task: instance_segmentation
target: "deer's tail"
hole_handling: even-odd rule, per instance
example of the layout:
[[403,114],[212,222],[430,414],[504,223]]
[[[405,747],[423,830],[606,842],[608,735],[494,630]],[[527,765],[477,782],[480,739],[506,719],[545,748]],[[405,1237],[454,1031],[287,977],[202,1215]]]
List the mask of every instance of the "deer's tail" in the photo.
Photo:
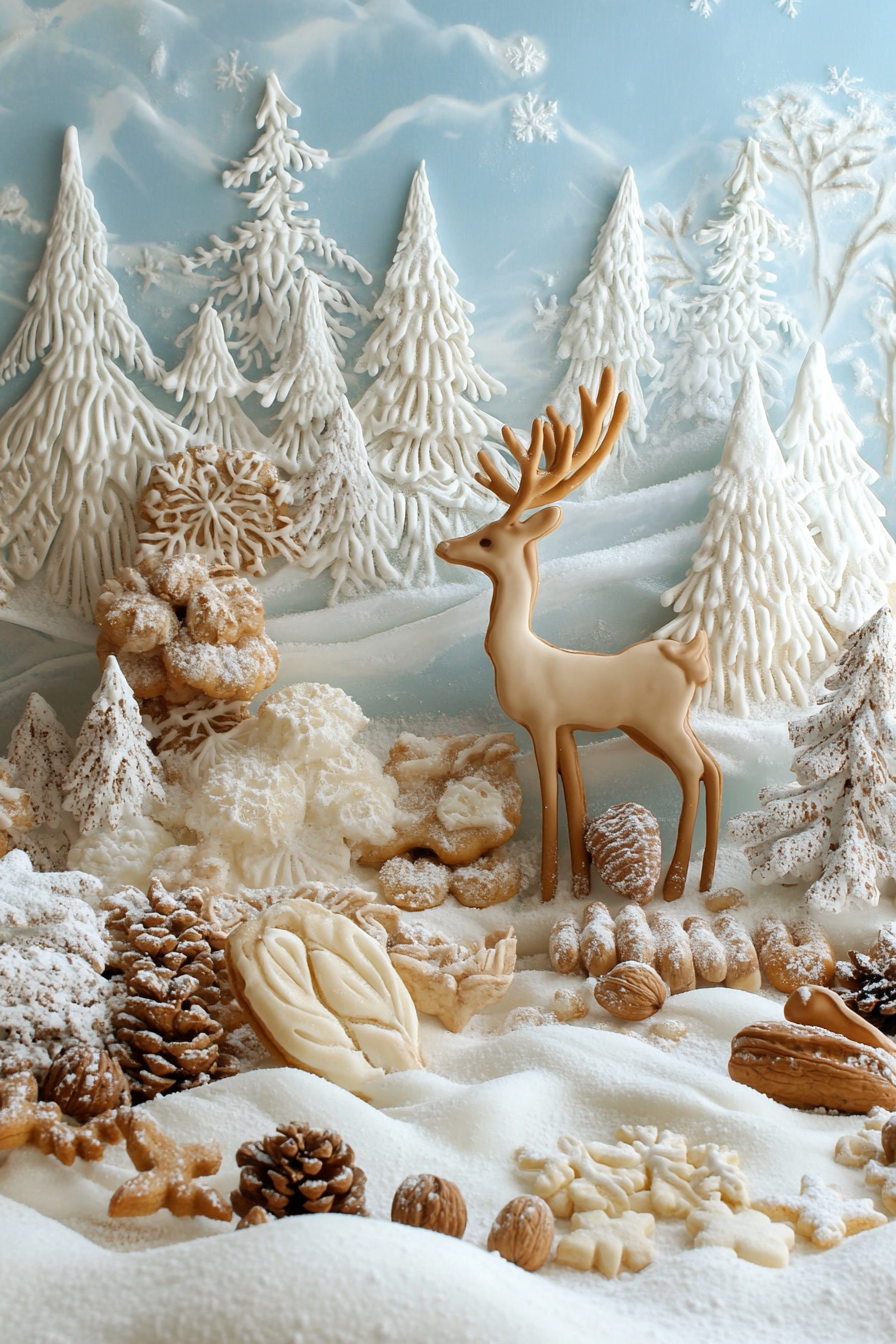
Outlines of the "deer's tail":
[[711,667],[707,651],[708,643],[706,632],[702,630],[689,642],[685,643],[668,639],[658,641],[661,654],[682,669],[689,683],[699,686],[709,681],[711,676]]

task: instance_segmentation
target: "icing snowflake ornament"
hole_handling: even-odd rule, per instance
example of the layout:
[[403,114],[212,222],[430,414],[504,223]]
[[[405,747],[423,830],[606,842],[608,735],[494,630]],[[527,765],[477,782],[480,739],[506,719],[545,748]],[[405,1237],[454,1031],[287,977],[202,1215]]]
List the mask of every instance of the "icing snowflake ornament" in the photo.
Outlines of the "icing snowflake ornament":
[[226,59],[219,57],[215,69],[215,85],[218,92],[232,89],[240,93],[245,92],[255,75],[257,67],[245,62],[239,63],[239,50],[231,50]]
[[509,44],[505,52],[505,59],[513,71],[522,79],[539,73],[543,67],[547,58],[543,47],[530,37],[523,35],[517,42]]
[[530,91],[515,101],[512,107],[512,128],[517,141],[530,144],[537,140],[547,143],[557,142],[558,131],[554,121],[558,106],[556,101],[543,101]]

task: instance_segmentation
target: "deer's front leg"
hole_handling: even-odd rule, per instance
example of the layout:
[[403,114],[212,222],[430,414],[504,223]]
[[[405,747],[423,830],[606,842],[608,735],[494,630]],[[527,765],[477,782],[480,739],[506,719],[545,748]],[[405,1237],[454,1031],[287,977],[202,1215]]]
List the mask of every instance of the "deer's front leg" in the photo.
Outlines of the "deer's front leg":
[[559,769],[563,784],[568,829],[571,863],[572,891],[574,896],[583,898],[589,894],[591,888],[590,863],[584,840],[587,806],[586,797],[573,730],[568,727],[560,727],[557,732]]
[[541,885],[543,902],[551,900],[555,896],[558,874],[558,768],[556,733],[552,730],[538,736],[532,735],[533,744],[539,777],[542,805],[542,846]]

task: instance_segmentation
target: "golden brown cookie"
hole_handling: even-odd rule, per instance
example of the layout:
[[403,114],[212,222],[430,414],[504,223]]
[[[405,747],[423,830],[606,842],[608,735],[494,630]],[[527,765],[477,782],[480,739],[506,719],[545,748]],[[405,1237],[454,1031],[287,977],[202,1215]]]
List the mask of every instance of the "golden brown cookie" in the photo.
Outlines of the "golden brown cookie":
[[265,635],[245,635],[233,644],[210,645],[195,642],[185,629],[181,629],[176,639],[164,648],[163,657],[169,681],[168,700],[173,703],[188,703],[193,695],[181,699],[175,688],[181,685],[194,688],[217,700],[249,700],[275,681],[279,665],[279,657],[275,644]]

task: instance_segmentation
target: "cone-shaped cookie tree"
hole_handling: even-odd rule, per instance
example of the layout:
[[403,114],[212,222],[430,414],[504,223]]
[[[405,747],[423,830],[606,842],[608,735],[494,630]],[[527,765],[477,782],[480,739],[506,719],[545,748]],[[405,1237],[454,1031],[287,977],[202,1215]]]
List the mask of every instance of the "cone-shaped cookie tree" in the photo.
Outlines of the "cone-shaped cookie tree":
[[[226,267],[227,274],[216,276],[211,285],[227,331],[245,369],[253,362],[260,368],[264,354],[273,360],[284,349],[298,305],[297,280],[313,255],[327,267],[339,267],[370,284],[371,276],[355,258],[320,230],[320,221],[306,214],[308,204],[295,198],[304,187],[295,174],[324,166],[328,152],[308,146],[288,121],[299,116],[302,109],[285,95],[275,74],[269,75],[256,121],[260,134],[248,155],[223,174],[224,186],[238,188],[255,216],[235,228],[230,243],[214,235],[210,249],[201,248],[185,263],[190,269]],[[332,340],[338,349],[352,332],[342,319],[347,314],[366,317],[366,312],[343,282],[318,272],[318,278]]]
[[114,278],[106,267],[107,247],[103,225],[82,175],[77,132],[73,127],[66,131],[59,193],[42,261],[28,289],[29,307],[12,341],[0,359],[0,382],[42,360],[42,368],[25,394],[0,419],[0,539],[10,570],[23,579],[32,579],[45,564],[50,595],[89,618],[102,583],[131,558],[136,538],[134,504],[153,464],[184,444],[186,432],[143,397],[114,361],[156,379],[162,370],[140,330],[130,318]]
[[497,423],[471,404],[507,389],[475,363],[470,343],[472,305],[457,293],[457,276],[442,253],[424,163],[414,175],[395,255],[373,313],[379,324],[368,340],[356,369],[376,377],[355,408],[365,434],[374,471],[392,486],[396,534],[401,540],[398,557],[408,579],[435,580],[434,547],[441,540],[476,528],[500,506],[495,497],[476,483],[477,455]]
[[728,193],[721,207],[721,216],[696,233],[697,242],[715,247],[716,260],[707,268],[709,280],[687,311],[679,330],[679,340],[667,364],[662,386],[672,395],[683,398],[679,411],[682,417],[696,416],[723,421],[730,413],[734,389],[744,369],[758,361],[765,376],[773,373],[765,359],[781,346],[782,339],[799,340],[802,335],[799,325],[770,287],[776,277],[764,268],[775,257],[771,244],[784,241],[789,234],[764,205],[764,188],[773,177],[762,159],[760,144],[751,138],[744,143],[732,176],[725,183]]
[[296,311],[290,323],[284,346],[268,377],[258,384],[264,406],[281,403],[277,416],[278,424],[270,440],[270,454],[281,467],[292,473],[309,470],[317,462],[320,452],[319,437],[327,420],[338,408],[346,387],[332,342],[329,338],[318,275],[305,267],[296,281]]
[[561,333],[558,354],[570,364],[555,393],[554,403],[564,420],[580,424],[579,385],[585,385],[594,395],[604,367],[611,367],[616,375],[617,387],[629,395],[629,416],[609,460],[622,464],[632,453],[632,439],[642,443],[646,436],[647,407],[639,376],[656,377],[663,369],[654,356],[654,344],[646,328],[649,294],[644,252],[644,221],[633,171],[629,166],[624,172],[614,204],[598,236],[589,271],[571,300],[571,313]]
[[73,743],[51,707],[36,691],[29,695],[22,717],[13,730],[7,752],[16,785],[28,794],[36,825],[32,829],[23,833],[16,846],[27,852],[38,872],[64,869],[69,846],[62,806],[64,783],[73,755]]
[[140,708],[115,656],[107,658],[100,686],[93,696],[93,706],[83,724],[75,746],[75,755],[66,775],[64,807],[79,821],[82,835],[100,829],[116,830],[124,814],[139,815],[146,795],[163,801],[164,791],[160,781],[161,767],[146,745],[151,734],[142,726]]
[[328,567],[334,582],[328,603],[333,604],[339,595],[352,596],[371,586],[383,587],[386,582],[399,582],[401,577],[389,561],[386,552],[396,544],[391,532],[391,501],[387,488],[371,471],[360,423],[344,395],[320,439],[320,456],[315,466],[293,482],[294,535],[305,549],[300,563],[316,575]]
[[878,880],[896,874],[896,631],[889,606],[883,606],[863,627],[850,636],[834,671],[826,680],[827,693],[821,696],[815,713],[788,726],[796,751],[792,765],[797,783],[760,792],[760,810],[739,815],[729,822],[729,831],[744,843],[755,881],[762,883],[809,881],[808,905],[838,912],[849,903],[877,905],[879,897]]
[[833,385],[821,342],[812,343],[797,378],[793,404],[777,436],[793,472],[792,491],[808,514],[816,540],[830,566],[827,575],[836,595],[830,622],[837,630],[849,633],[859,627],[888,600],[888,587],[896,582],[896,544],[880,520],[886,510],[869,487],[879,476],[858,454],[863,438]]
[[703,628],[708,636],[712,679],[698,690],[695,702],[748,717],[751,703],[777,697],[806,706],[806,685],[812,677],[812,666],[832,656],[837,646],[818,611],[828,612],[833,593],[824,577],[825,561],[810,532],[808,516],[792,495],[791,475],[766,418],[757,369],[752,365],[744,375],[742,388],[733,412],[720,464],[715,470],[709,509],[703,525],[703,539],[684,581],[663,594],[661,602],[679,614],[655,636],[689,641]]
[[184,358],[162,380],[162,386],[180,401],[187,400],[177,420],[188,427],[191,441],[200,444],[210,443],[231,451],[248,450],[270,454],[270,443],[244,412],[236,399],[252,390],[252,386],[238,370],[228,347],[222,323],[211,299],[207,299],[199,311],[196,322],[178,337],[178,344],[186,343]]

